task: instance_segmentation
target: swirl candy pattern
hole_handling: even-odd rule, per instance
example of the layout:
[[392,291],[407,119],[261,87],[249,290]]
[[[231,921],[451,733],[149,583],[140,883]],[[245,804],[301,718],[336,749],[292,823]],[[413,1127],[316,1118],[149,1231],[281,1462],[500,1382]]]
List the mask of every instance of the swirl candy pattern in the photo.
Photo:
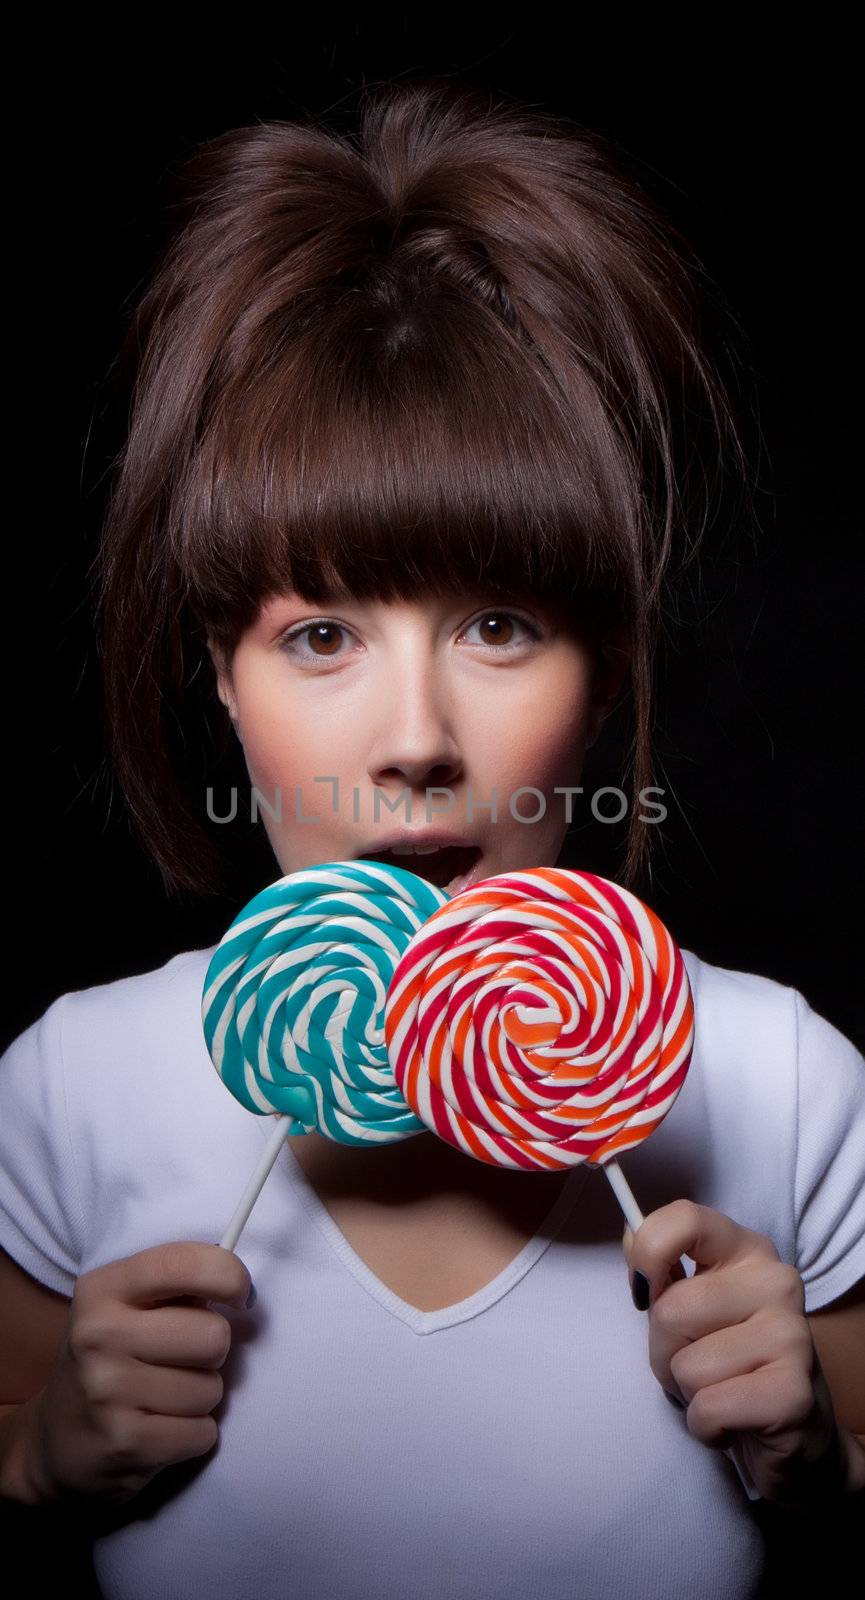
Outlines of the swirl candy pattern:
[[432,915],[407,947],[392,977],[385,1012],[385,1034],[397,1086],[426,1126],[459,1149],[489,1163],[521,1169],[562,1169],[585,1161],[617,1178],[616,1158],[648,1137],[670,1110],[684,1082],[694,1045],[694,1007],[682,955],[661,920],[634,894],[593,873],[541,867],[488,878],[457,895]]
[[255,896],[232,922],[209,963],[202,995],[202,1021],[209,1054],[224,1083],[244,1107],[259,1114],[278,1113],[283,1120],[283,1134],[319,1131],[340,1142],[353,1145],[390,1142],[425,1130],[395,1084],[385,1041],[383,1015],[389,983],[401,955],[421,926],[448,900],[445,893],[414,874],[395,867],[357,860],[331,862],[288,874]]

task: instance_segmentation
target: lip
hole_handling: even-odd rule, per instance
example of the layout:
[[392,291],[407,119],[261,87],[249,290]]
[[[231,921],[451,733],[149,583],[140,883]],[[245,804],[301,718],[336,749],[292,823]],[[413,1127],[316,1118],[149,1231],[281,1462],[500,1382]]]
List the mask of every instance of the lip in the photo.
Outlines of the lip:
[[[452,879],[446,885],[440,885],[450,899],[490,874],[483,846],[475,840],[439,830],[404,830],[368,844],[359,853],[359,857],[377,857],[402,845],[420,846],[431,850],[453,848],[475,850],[477,854],[469,869]],[[423,877],[430,873],[430,868],[425,869],[425,857],[408,854],[403,857],[398,857],[409,871],[413,871]]]
[[380,853],[402,847],[421,848],[465,848],[469,847],[482,848],[476,839],[439,830],[423,830],[416,829],[400,831],[368,842],[357,852],[358,859],[370,853]]

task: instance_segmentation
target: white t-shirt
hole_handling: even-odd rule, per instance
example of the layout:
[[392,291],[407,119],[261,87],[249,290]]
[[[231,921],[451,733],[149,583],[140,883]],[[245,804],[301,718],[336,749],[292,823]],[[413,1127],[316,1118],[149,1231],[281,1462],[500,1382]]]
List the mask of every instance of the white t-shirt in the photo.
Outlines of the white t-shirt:
[[[540,1232],[487,1287],[443,1311],[419,1312],[382,1284],[354,1253],[285,1145],[237,1244],[259,1293],[252,1312],[219,1306],[233,1326],[216,1447],[207,1456],[161,1471],[133,1502],[108,1512],[94,1547],[94,1567],[106,1600],[541,1600],[747,1600],[759,1585],[764,1543],[732,1459],[700,1443],[665,1397],[648,1363],[648,1315],[633,1309],[622,1245],[623,1216],[602,1172],[576,1166]],[[62,996],[0,1057],[0,1245],[37,1280],[70,1295],[77,1274],[173,1239],[218,1242],[272,1132],[272,1120],[246,1111],[224,1088],[206,1050],[200,1016],[201,991],[213,948],[179,954],[157,970]],[[621,1161],[642,1213],[686,1196],[767,1235],[803,1278],[808,1312],[831,1303],[865,1274],[865,1059],[793,989],[760,976],[718,968],[683,950],[695,1001],[696,1039],[690,1070],[674,1107],[653,1136]]]

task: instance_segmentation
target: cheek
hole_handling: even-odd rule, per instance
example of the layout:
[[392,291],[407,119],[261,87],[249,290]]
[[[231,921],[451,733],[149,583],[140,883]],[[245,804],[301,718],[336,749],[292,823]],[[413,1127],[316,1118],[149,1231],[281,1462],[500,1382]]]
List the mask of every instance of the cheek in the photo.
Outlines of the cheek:
[[543,788],[571,780],[581,769],[585,753],[590,703],[586,679],[581,675],[571,673],[544,683],[510,703],[504,725],[500,719],[477,717],[474,749],[490,769],[497,769],[506,779]]
[[511,740],[506,762],[506,779],[514,789],[524,784],[540,790],[551,796],[555,787],[578,782],[585,755],[585,735],[581,723],[565,725],[558,721],[554,726],[543,728],[533,727]]
[[278,784],[288,787],[303,783],[319,770],[318,761],[326,755],[327,741],[319,720],[305,713],[298,705],[291,702],[267,676],[250,673],[237,684],[236,691],[239,727],[250,775],[270,788]]
[[[357,769],[347,729],[341,725],[335,735],[334,717],[322,715],[318,708],[297,696],[292,700],[286,695],[283,686],[264,675],[249,674],[237,685],[236,692],[241,735],[248,774],[263,802],[277,810],[282,830],[294,831],[298,823],[315,819],[325,826],[350,805],[350,782],[355,782]],[[312,844],[310,860],[322,859]],[[357,736],[357,718],[351,723],[351,732]]]

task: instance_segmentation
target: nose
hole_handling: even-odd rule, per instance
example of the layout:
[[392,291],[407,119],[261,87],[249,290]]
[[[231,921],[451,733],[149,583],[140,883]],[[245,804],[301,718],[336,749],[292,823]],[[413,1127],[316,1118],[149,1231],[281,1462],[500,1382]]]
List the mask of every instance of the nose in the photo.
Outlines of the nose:
[[390,661],[384,671],[375,729],[368,758],[368,774],[373,784],[388,790],[394,785],[411,788],[413,798],[427,787],[452,787],[463,771],[463,758],[453,721],[452,706],[428,653],[419,651]]

